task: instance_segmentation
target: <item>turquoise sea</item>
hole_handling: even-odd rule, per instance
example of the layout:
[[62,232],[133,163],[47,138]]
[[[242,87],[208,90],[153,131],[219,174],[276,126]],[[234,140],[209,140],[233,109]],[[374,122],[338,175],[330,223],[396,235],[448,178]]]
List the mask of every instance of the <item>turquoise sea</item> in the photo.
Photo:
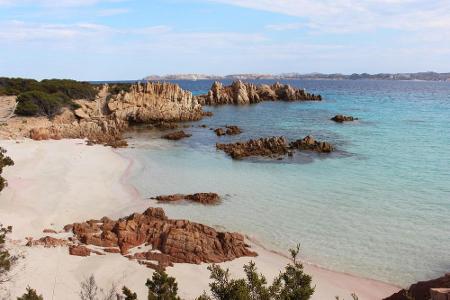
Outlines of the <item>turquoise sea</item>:
[[[122,150],[124,154],[135,159],[130,182],[146,197],[163,194],[205,192],[217,192],[223,196],[223,203],[216,206],[204,206],[186,203],[163,205],[170,217],[189,219],[247,234],[270,248],[284,252],[298,242],[302,245],[303,256],[307,261],[335,270],[402,285],[439,276],[450,271],[450,82],[354,81],[287,81],[293,85],[324,96],[324,101],[296,103],[269,102],[248,106],[224,106],[206,108],[214,113],[214,117],[193,123],[194,127],[185,129],[193,134],[191,138],[176,142],[160,140],[160,133],[140,127],[130,134],[132,148]],[[283,135],[290,139],[302,138],[307,135],[332,142],[340,150],[332,155],[299,154],[281,161],[234,161],[215,149],[215,142],[226,142],[273,135]],[[238,125],[245,131],[241,136],[217,138],[213,131],[198,127],[202,123],[214,128],[228,124]],[[208,90],[212,81],[179,81],[182,87],[198,94]],[[339,113],[359,117],[360,121],[344,124],[336,124],[329,119]],[[152,199],[148,205],[156,205]]]

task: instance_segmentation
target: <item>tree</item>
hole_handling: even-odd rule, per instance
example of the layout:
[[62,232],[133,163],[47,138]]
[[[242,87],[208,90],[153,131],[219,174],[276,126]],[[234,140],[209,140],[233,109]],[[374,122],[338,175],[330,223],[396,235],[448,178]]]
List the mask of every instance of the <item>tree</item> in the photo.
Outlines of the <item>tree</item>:
[[123,300],[137,300],[137,295],[136,293],[131,291],[130,289],[125,286],[122,289],[123,294],[125,297],[125,299]]
[[146,285],[148,288],[148,300],[180,300],[177,294],[178,290],[178,285],[175,278],[171,277],[163,271],[154,272],[151,280],[149,279],[147,280]]
[[88,278],[87,278],[80,284],[81,288],[79,295],[80,295],[81,300],[96,300],[98,295],[99,289],[96,283],[95,277],[92,275]]
[[[0,175],[1,175],[3,171],[3,168],[7,166],[13,166],[14,164],[13,160],[9,157],[5,155],[6,151],[6,150],[0,147]],[[7,184],[6,180],[2,177],[0,176],[0,191],[2,191],[5,186],[6,188]]]
[[3,227],[0,223],[0,283],[7,282],[11,278],[7,275],[11,269],[12,265],[17,261],[17,257],[16,256],[12,256],[6,248],[5,245],[6,239],[6,235],[12,232],[12,228],[11,226],[5,227],[7,228]]
[[253,300],[270,300],[270,290],[267,286],[267,281],[265,277],[261,274],[257,273],[256,265],[252,260],[248,265],[244,265],[244,271],[246,275],[247,283],[248,288],[250,292],[250,298]]
[[20,297],[17,298],[17,300],[43,300],[43,299],[42,295],[38,295],[36,291],[36,290],[33,289],[29,287],[27,287],[27,292]]
[[296,249],[290,249],[292,259],[292,263],[290,263],[285,267],[285,271],[281,273],[274,281],[270,289],[273,299],[282,300],[307,300],[311,297],[314,292],[315,288],[311,286],[312,278],[308,275],[304,273],[303,269],[303,265],[297,261],[297,257],[300,251],[300,245],[297,245]]
[[251,299],[250,295],[250,291],[244,279],[240,279],[236,280],[230,278],[229,269],[224,270],[220,266],[214,264],[208,267],[208,269],[211,272],[210,277],[213,281],[210,285],[211,291],[214,299],[219,300],[237,299],[242,300],[247,300]]

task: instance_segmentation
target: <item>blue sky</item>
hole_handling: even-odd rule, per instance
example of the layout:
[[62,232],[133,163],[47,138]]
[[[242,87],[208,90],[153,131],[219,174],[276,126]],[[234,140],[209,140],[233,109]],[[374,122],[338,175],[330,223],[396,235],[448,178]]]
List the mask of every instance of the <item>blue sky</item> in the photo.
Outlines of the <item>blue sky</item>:
[[382,72],[450,71],[450,1],[444,0],[199,0],[0,0],[0,76],[15,76],[37,78],[69,78],[88,80],[138,79],[150,74],[194,73],[223,74],[244,73],[323,72],[327,73]]

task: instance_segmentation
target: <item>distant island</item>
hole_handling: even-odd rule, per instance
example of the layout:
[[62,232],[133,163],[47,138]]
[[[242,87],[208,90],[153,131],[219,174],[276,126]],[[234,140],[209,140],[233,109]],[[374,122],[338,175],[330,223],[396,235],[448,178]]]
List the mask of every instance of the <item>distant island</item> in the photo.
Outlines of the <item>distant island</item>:
[[295,73],[284,73],[276,75],[272,74],[236,74],[221,76],[217,75],[195,74],[182,74],[160,75],[151,75],[144,78],[144,80],[265,80],[287,80],[291,79],[296,80],[405,80],[428,81],[450,81],[450,73],[439,73],[429,71],[431,72],[403,73],[397,73],[393,74],[389,73],[383,73],[373,74],[363,73],[359,74],[355,73],[349,75],[337,73],[332,74],[314,73],[305,74]]

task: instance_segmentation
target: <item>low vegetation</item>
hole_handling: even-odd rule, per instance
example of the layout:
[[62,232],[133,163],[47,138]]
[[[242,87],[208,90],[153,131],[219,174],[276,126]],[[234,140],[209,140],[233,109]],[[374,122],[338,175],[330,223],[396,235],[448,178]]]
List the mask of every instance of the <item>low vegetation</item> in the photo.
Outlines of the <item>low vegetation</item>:
[[17,300],[43,300],[43,299],[42,295],[38,295],[36,291],[36,290],[33,289],[29,287],[27,287],[27,289],[26,293],[22,295],[23,296],[17,298]]
[[13,160],[9,157],[4,154],[6,154],[6,150],[0,147],[0,191],[2,191],[7,185],[7,181],[1,175],[3,171],[3,168],[9,166],[13,166],[14,164]]
[[64,80],[53,79],[38,81],[32,79],[12,78],[0,78],[0,95],[14,95],[18,96],[17,100],[18,104],[16,108],[16,114],[26,116],[44,116],[51,117],[59,113],[63,107],[76,108],[78,107],[72,100],[83,99],[91,100],[95,99],[97,92],[95,86],[89,83],[63,79]]

